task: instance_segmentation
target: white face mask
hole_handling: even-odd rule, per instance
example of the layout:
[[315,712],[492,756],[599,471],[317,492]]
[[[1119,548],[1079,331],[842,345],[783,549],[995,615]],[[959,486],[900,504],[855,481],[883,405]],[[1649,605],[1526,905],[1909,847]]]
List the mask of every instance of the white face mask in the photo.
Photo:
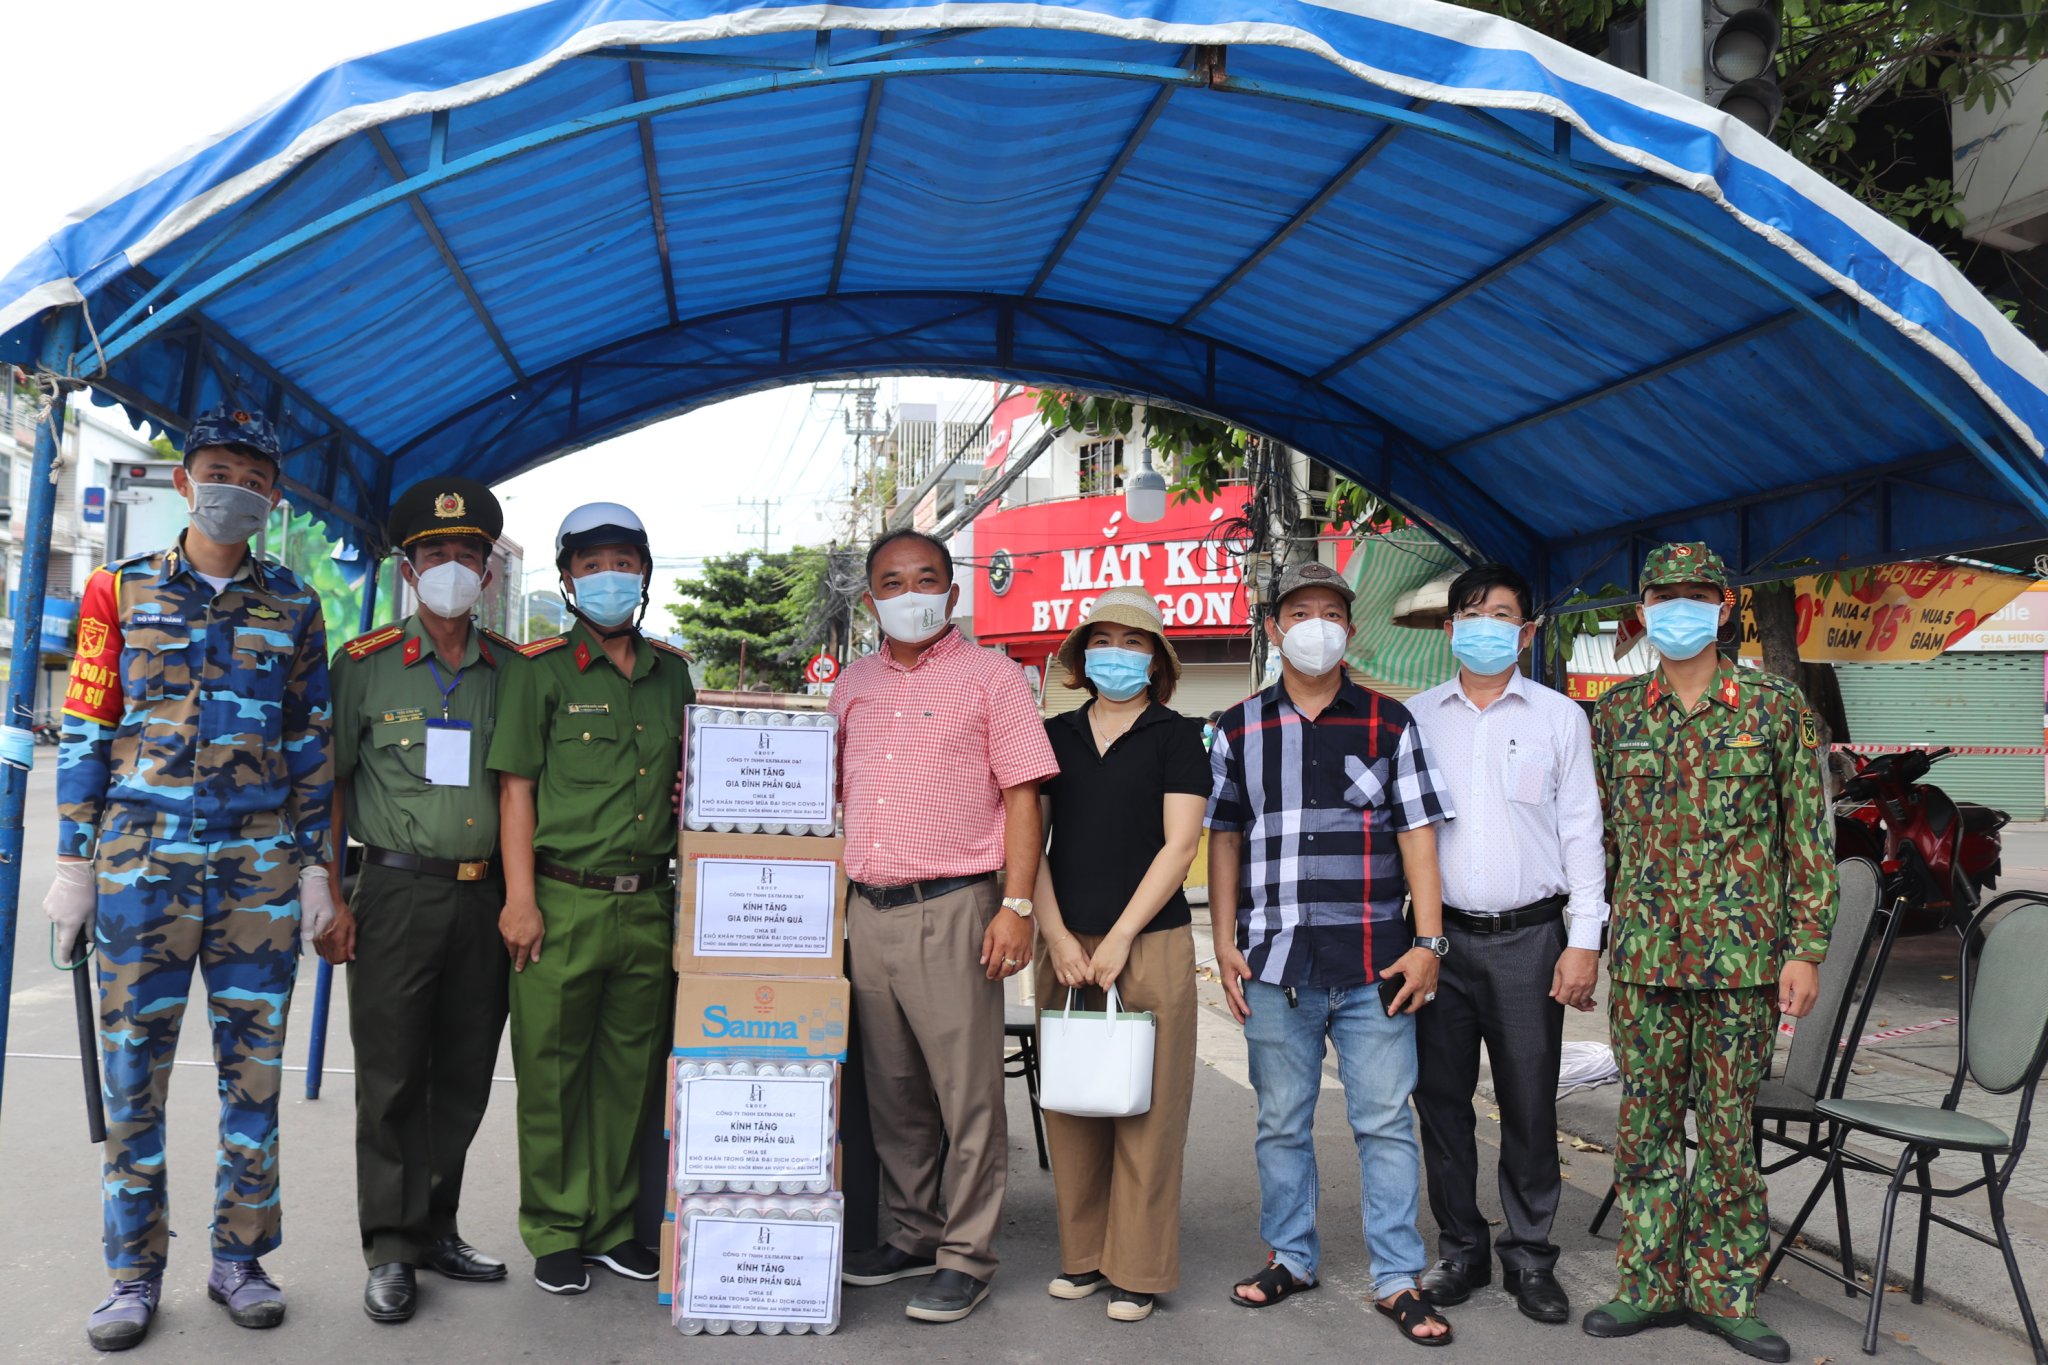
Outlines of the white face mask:
[[1318,678],[1341,663],[1349,635],[1342,624],[1327,619],[1312,619],[1297,623],[1285,632],[1281,641],[1281,654],[1303,674]]
[[478,599],[483,585],[483,577],[465,564],[453,560],[442,562],[422,571],[416,570],[415,585],[421,604],[436,615],[448,619],[466,617]]
[[933,594],[906,592],[887,599],[874,599],[875,612],[882,629],[890,638],[906,644],[921,644],[942,632],[948,624],[949,592]]

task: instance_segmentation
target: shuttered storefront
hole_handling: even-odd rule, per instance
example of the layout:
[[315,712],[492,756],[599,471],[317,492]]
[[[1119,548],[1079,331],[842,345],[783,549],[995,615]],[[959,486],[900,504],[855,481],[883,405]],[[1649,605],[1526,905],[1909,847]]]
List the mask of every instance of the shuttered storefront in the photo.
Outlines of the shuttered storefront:
[[[1253,691],[1249,665],[1243,662],[1226,663],[1188,663],[1183,665],[1181,679],[1170,704],[1173,709],[1191,717],[1205,720],[1213,712],[1222,711],[1242,700]],[[1056,661],[1048,661],[1049,674],[1046,682],[1042,710],[1048,716],[1079,709],[1090,696],[1085,689],[1069,689],[1064,684],[1064,671]]]
[[[1920,664],[1836,666],[1853,741],[1862,744],[2041,745],[2043,741],[2043,656],[2036,653],[1949,653]],[[2036,755],[2008,757],[1962,755],[1939,761],[1927,778],[1958,801],[1979,803],[2005,810],[2017,820],[2041,820],[2044,815],[2044,758]]]

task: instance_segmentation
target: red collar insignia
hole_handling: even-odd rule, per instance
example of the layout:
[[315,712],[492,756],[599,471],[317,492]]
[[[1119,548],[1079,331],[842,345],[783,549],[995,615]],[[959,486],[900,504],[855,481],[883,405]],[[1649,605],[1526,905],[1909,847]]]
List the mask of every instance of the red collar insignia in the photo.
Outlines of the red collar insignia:
[[592,659],[587,642],[578,640],[574,657],[580,672],[588,669]]
[[422,638],[416,635],[407,639],[402,656],[402,661],[406,666],[416,663],[422,655]]

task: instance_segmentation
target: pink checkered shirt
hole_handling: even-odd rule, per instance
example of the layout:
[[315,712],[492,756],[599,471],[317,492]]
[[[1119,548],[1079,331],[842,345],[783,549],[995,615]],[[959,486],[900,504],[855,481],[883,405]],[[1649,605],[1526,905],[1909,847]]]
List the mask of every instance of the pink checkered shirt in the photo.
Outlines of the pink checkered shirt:
[[883,886],[995,871],[1005,863],[1003,789],[1056,776],[1058,765],[1020,667],[1004,655],[972,644],[951,628],[908,669],[885,650],[852,662],[835,684],[829,708],[840,724],[841,792],[844,808],[846,873],[855,882]]

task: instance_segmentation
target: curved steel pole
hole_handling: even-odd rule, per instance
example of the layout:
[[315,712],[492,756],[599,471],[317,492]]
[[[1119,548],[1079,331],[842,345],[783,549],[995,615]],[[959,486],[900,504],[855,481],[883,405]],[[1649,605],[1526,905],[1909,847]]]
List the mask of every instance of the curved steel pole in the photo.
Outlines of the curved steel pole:
[[[43,608],[56,496],[55,481],[69,391],[77,384],[59,381],[55,395],[37,426],[19,585],[19,608],[15,617],[12,662],[6,689],[8,721],[26,727],[32,723]],[[0,763],[0,1098],[4,1098],[5,1063],[13,962],[17,934],[28,770]],[[44,381],[63,373],[78,331],[78,311],[67,308],[55,318],[45,336],[40,365]]]
[[[308,1100],[318,1100],[323,1080],[326,1045],[334,973],[332,964],[323,957],[317,963],[311,1039],[309,1045],[305,1094]],[[367,633],[374,624],[381,569],[381,556],[368,567],[358,633]],[[343,821],[336,819],[332,833],[336,840],[335,867],[337,874],[346,874],[346,830]]]

